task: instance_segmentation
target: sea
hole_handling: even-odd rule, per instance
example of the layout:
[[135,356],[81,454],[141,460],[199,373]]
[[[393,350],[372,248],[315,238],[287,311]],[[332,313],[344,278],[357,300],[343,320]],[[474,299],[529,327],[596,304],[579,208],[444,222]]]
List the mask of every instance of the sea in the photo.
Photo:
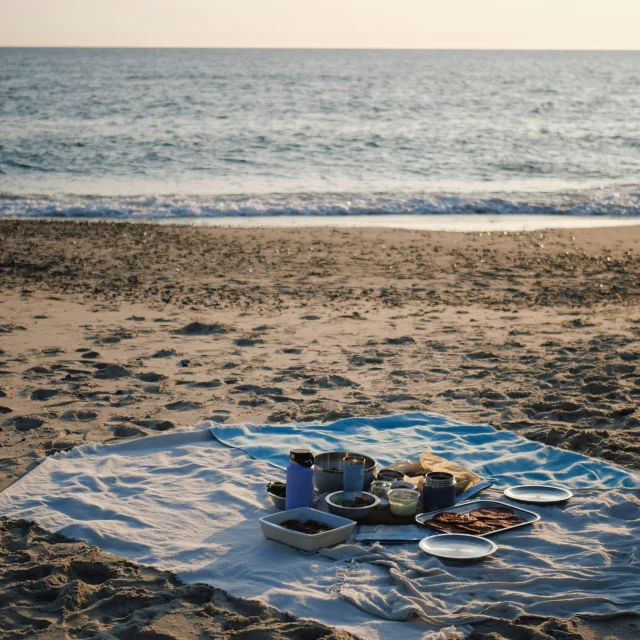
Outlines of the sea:
[[271,221],[275,224],[333,219],[347,225],[367,220],[499,217],[551,217],[566,221],[578,219],[640,221],[640,52],[222,49],[34,49],[0,48],[0,217],[181,221]]

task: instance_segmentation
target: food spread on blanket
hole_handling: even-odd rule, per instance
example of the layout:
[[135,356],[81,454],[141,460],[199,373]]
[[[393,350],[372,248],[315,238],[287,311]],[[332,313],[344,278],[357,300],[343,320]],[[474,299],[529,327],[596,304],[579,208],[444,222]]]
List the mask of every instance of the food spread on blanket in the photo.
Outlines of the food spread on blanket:
[[[354,512],[346,516],[355,520],[364,519],[366,524],[415,524],[414,515],[423,511],[431,511],[434,505],[444,509],[455,502],[456,494],[480,481],[479,477],[460,466],[423,451],[420,462],[407,460],[380,471],[375,480],[369,480],[372,500],[374,495],[380,499],[381,504],[378,512],[369,512],[359,519]],[[490,504],[481,508],[473,509],[471,505],[459,511],[450,508],[434,514],[426,513],[418,518],[418,522],[442,533],[470,534],[480,536],[504,530],[528,522],[512,509]],[[358,484],[362,481],[363,457],[355,453],[331,452],[322,456],[338,457],[343,466],[340,480],[347,481],[351,471]],[[332,527],[312,519],[304,522],[294,518],[284,521],[280,526],[302,533],[312,535],[331,530]],[[340,497],[332,498],[334,506],[362,511],[373,502],[365,496],[337,492]],[[287,498],[287,485],[293,482],[306,485],[310,479],[291,475],[287,484],[280,482],[272,482],[266,487],[269,493],[280,498]],[[304,454],[311,459],[312,453],[305,449]],[[373,473],[375,471],[375,461],[371,459]],[[355,469],[361,473],[355,478]]]
[[302,522],[296,519],[292,519],[282,522],[279,526],[304,534],[312,535],[332,530],[332,527],[321,522],[311,519]]
[[463,533],[479,535],[489,533],[524,523],[525,519],[515,515],[514,511],[505,507],[493,507],[473,510],[468,513],[461,513],[449,511],[436,514],[433,518],[423,521],[425,525],[445,533]]

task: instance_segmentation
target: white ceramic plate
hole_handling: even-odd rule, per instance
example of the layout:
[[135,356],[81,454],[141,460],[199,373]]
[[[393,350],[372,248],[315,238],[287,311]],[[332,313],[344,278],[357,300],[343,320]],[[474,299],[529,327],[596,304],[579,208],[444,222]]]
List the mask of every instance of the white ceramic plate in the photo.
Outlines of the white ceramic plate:
[[479,559],[493,554],[497,549],[497,545],[487,538],[472,535],[462,534],[442,534],[425,538],[419,542],[419,546],[425,553],[447,559],[464,560]]
[[509,498],[521,502],[539,504],[551,504],[569,500],[573,495],[570,491],[564,488],[545,485],[522,485],[509,488],[504,491],[504,495]]

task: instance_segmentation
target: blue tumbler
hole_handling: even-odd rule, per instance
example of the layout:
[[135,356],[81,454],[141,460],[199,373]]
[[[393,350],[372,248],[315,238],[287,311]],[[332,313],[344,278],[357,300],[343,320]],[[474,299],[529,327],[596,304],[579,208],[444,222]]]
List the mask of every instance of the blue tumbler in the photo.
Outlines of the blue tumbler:
[[362,492],[364,487],[365,463],[365,458],[360,456],[348,455],[343,459],[343,487],[344,491],[355,492]]

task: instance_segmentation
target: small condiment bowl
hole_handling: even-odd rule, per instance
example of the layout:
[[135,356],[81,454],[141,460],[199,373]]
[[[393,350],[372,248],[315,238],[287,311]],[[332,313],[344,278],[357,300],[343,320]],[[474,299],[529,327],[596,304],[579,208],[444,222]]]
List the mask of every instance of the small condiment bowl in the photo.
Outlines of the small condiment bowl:
[[389,493],[389,501],[391,513],[397,516],[410,516],[414,515],[417,508],[418,501],[420,497],[420,492],[414,489],[399,488],[397,489],[392,489]]
[[[327,495],[325,499],[331,513],[354,520],[361,520],[365,518],[376,508],[380,501],[380,498],[368,492],[352,492],[338,491]],[[357,497],[362,497],[369,501],[367,505],[354,507],[342,506],[336,502],[342,499],[347,500],[353,500]]]
[[[285,510],[286,508],[286,496],[279,496],[268,491],[267,492],[268,496],[269,496],[273,503],[278,509]],[[318,491],[314,489],[314,507],[317,503],[320,495]]]
[[403,480],[405,474],[397,470],[386,468],[382,468],[384,469],[379,470],[376,479],[383,481],[394,481]]

